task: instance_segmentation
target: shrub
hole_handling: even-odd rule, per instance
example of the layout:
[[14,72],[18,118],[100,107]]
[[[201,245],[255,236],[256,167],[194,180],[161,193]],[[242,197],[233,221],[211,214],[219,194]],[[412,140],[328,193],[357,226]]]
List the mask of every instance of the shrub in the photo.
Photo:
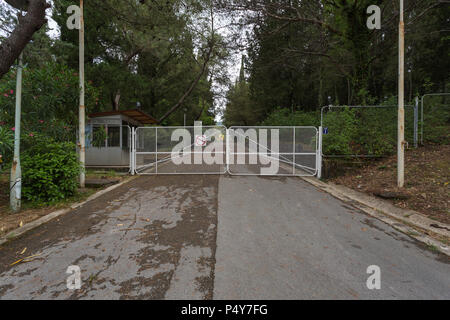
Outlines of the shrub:
[[77,185],[77,178],[80,172],[81,168],[77,158],[75,144],[67,142],[60,143],[45,139],[43,139],[28,150],[26,154],[22,157],[22,175],[23,187],[22,192],[25,199],[33,202],[42,203],[52,203],[66,198],[73,195],[76,191]]
[[[71,127],[73,132],[72,137],[75,137],[73,128],[77,125],[78,113],[79,85],[79,78],[75,71],[64,65],[59,63],[49,61],[44,66],[37,68],[25,68],[23,72],[22,109],[22,128],[29,131],[45,133],[56,138],[61,132],[56,132],[52,125],[60,127],[65,126]],[[0,79],[0,121],[4,121],[10,127],[14,126],[15,106],[16,69],[12,68],[10,72]],[[99,93],[88,81],[86,84],[86,105],[88,108],[87,113],[91,112],[93,107],[97,105],[97,101]]]
[[319,126],[320,122],[320,113],[315,111],[311,112],[296,111],[293,113],[288,109],[277,108],[260,124],[263,126]]
[[324,127],[328,128],[330,134],[323,136],[323,153],[327,155],[349,155],[356,151],[353,151],[360,147],[359,142],[357,139],[358,135],[357,129],[358,131],[356,116],[356,109],[344,108],[340,110],[328,113],[324,122]]
[[425,101],[424,112],[424,139],[425,143],[450,144],[450,103],[439,103],[438,99],[430,99],[427,101]]
[[2,166],[3,165],[8,162],[11,157],[12,151],[13,150],[14,138],[13,131],[9,128],[5,127],[7,126],[0,125],[0,170]]

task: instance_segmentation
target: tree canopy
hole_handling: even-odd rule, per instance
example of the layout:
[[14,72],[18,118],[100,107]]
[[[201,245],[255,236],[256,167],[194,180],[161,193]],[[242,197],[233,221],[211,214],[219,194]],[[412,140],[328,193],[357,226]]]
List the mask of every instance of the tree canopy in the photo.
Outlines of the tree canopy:
[[[329,104],[340,105],[376,104],[396,95],[398,76],[398,28],[399,14],[398,1],[375,0],[345,0],[271,1],[263,0],[245,1],[235,0],[222,3],[222,9],[235,14],[235,22],[243,29],[250,29],[247,50],[248,89],[239,91],[235,85],[230,90],[230,97],[225,114],[226,122],[256,124],[262,121],[273,111],[281,107],[293,112],[297,110],[312,111]],[[444,92],[449,90],[450,48],[449,26],[450,6],[442,1],[425,0],[410,0],[405,7],[406,39],[406,69],[405,86],[407,99],[411,100],[416,95],[431,92]],[[368,6],[374,4],[380,6],[382,14],[381,30],[369,30],[366,25]]]
[[[212,119],[221,111],[227,124],[257,124],[263,122],[274,110],[313,111],[327,104],[377,104],[397,95],[398,52],[398,2],[383,0],[294,0],[284,1],[262,0],[160,0],[148,1],[126,0],[85,0],[86,81],[92,87],[93,102],[87,104],[88,112],[140,108],[159,120],[160,124],[182,125],[185,112],[189,125],[201,118]],[[55,70],[62,66],[77,78],[78,60],[78,31],[66,28],[67,6],[74,4],[71,0],[48,1],[40,0],[28,0],[28,10],[23,17],[5,1],[0,1],[0,79],[0,87],[12,91],[11,77],[15,74],[14,62],[23,49],[27,66],[25,74],[45,73],[42,69]],[[405,6],[406,38],[406,96],[410,101],[416,94],[449,91],[449,28],[450,4],[439,0],[409,0]],[[367,7],[374,4],[380,6],[382,17],[381,30],[370,30],[366,27]],[[60,120],[76,124],[76,117],[77,99],[75,89],[72,102],[64,106],[69,112],[55,111],[58,116],[64,114],[68,117]],[[233,55],[243,55],[240,78],[232,82],[228,75]],[[57,36],[49,36],[45,13],[56,21],[58,28]],[[42,89],[46,85],[37,83],[23,91]],[[60,110],[61,106],[49,101],[48,110]],[[36,110],[36,106],[24,105],[24,112]]]

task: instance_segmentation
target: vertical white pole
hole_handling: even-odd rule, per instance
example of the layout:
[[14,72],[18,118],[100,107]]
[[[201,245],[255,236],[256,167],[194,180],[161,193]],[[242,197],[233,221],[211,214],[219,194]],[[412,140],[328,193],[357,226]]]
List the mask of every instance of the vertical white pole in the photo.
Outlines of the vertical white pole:
[[296,129],[294,125],[293,130],[293,175],[295,175],[296,171]]
[[414,112],[414,145],[416,149],[418,146],[418,125],[419,119],[418,121],[419,113],[419,97],[416,97],[415,101]]
[[80,19],[79,42],[79,60],[80,94],[79,117],[79,145],[80,151],[79,158],[82,168],[80,175],[80,187],[83,188],[85,187],[85,87],[84,54],[84,11],[83,0],[80,0]]
[[421,145],[423,145],[424,125],[424,100],[425,94],[423,97],[422,95],[421,102]]
[[229,167],[230,161],[230,137],[229,133],[230,129],[226,128],[226,138],[225,136],[226,142],[225,141],[226,149],[226,171],[229,175],[230,173]]
[[398,176],[397,183],[399,188],[404,188],[404,168],[405,162],[404,155],[405,151],[404,130],[404,28],[403,9],[403,5],[404,1],[400,0],[400,11],[399,34],[399,82],[398,87],[399,90],[398,95]]
[[136,159],[136,153],[135,136],[135,127],[131,128],[131,139],[130,144],[131,152],[130,159],[131,175],[135,175]]
[[15,115],[15,129],[14,152],[13,164],[12,164],[10,180],[10,205],[13,212],[18,212],[21,207],[21,184],[22,178],[20,160],[20,145],[21,123],[22,82],[23,62],[23,54],[21,53],[18,60],[19,64],[18,65],[16,83],[16,92]]
[[319,128],[318,139],[317,150],[316,155],[317,153],[316,157],[317,165],[316,163],[317,173],[317,178],[320,179],[321,179],[322,175],[322,146],[323,132],[323,128],[321,125]]

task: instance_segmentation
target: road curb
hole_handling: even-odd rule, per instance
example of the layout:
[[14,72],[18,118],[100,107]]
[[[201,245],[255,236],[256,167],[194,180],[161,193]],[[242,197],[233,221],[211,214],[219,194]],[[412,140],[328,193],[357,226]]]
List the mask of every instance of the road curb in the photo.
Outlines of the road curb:
[[[388,202],[343,186],[324,182],[312,177],[302,177],[303,180],[341,200],[349,203],[373,217],[390,225],[394,228],[425,244],[434,248],[445,255],[450,256],[450,247],[439,239],[444,239],[450,242],[450,227],[449,225],[432,220],[416,211],[399,208]],[[430,225],[438,226],[439,228],[433,227]]]
[[16,238],[29,231],[50,221],[58,217],[68,213],[73,210],[78,208],[93,200],[130,182],[137,178],[139,176],[133,176],[126,179],[118,184],[111,186],[105,189],[99,191],[89,197],[85,200],[81,202],[73,204],[67,208],[58,210],[48,214],[38,219],[26,224],[21,227],[9,232],[4,236],[0,238],[0,246],[7,242]]

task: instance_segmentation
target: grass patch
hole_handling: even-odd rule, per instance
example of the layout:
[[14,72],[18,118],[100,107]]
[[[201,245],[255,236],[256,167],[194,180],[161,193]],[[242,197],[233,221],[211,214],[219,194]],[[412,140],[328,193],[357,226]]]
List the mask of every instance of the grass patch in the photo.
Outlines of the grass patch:
[[427,248],[431,251],[435,253],[440,253],[440,252],[439,248],[435,245],[431,244],[427,244]]

